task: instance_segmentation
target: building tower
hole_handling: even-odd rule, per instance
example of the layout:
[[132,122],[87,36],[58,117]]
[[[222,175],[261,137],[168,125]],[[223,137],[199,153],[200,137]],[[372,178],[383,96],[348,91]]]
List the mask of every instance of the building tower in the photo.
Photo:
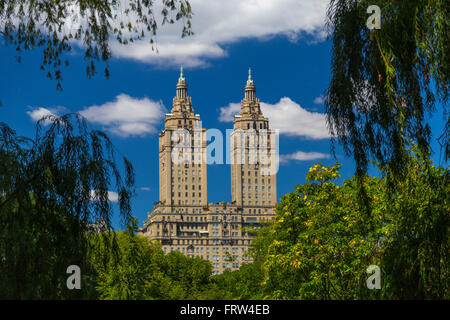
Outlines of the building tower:
[[[231,163],[231,196],[232,202],[239,206],[249,208],[250,212],[256,213],[257,209],[265,208],[274,209],[276,202],[276,175],[275,162],[276,142],[275,135],[269,127],[269,120],[262,114],[259,100],[256,96],[256,88],[254,82],[251,77],[251,69],[249,69],[248,79],[245,88],[245,94],[244,98],[241,102],[241,109],[239,114],[234,116],[234,129],[231,135],[230,141]],[[273,209],[268,211],[272,213]]]
[[181,66],[180,75],[176,88],[176,95],[173,100],[173,105],[171,113],[165,115],[165,126],[163,131],[159,134],[160,194],[160,202],[170,207],[182,205],[184,207],[196,206],[197,207],[207,204],[206,130],[201,127],[200,115],[194,114],[191,97],[188,96],[186,79],[183,74],[183,69]]
[[276,199],[276,174],[265,161],[264,154],[270,154],[276,144],[272,142],[268,119],[262,115],[250,71],[241,106],[240,114],[235,116],[233,132],[231,138],[242,144],[234,147],[231,140],[231,158],[236,157],[241,153],[244,159],[241,164],[232,163],[232,203],[221,201],[214,203],[207,203],[206,151],[206,130],[201,127],[200,116],[193,113],[191,98],[188,96],[186,80],[182,68],[178,79],[176,96],[173,100],[173,107],[170,113],[165,115],[165,126],[159,137],[160,199],[148,213],[148,217],[140,232],[150,239],[161,242],[163,251],[168,254],[174,250],[191,257],[199,257],[211,262],[214,275],[227,270],[237,270],[242,264],[251,262],[251,258],[246,255],[252,240],[256,234],[255,230],[275,217],[274,211]]

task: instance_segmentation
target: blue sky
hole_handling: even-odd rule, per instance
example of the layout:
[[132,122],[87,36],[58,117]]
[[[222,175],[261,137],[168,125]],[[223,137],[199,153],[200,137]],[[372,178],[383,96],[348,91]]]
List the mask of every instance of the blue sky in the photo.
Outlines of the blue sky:
[[[71,67],[63,68],[63,91],[56,91],[56,82],[47,79],[39,67],[42,57],[38,50],[22,55],[22,63],[15,62],[13,47],[0,46],[0,100],[4,104],[0,109],[0,121],[6,122],[21,135],[34,136],[35,120],[44,113],[82,112],[88,119],[90,127],[106,131],[119,151],[130,159],[135,168],[137,193],[132,202],[133,214],[142,223],[154,202],[158,200],[158,133],[163,127],[163,114],[170,111],[181,64],[183,68],[195,112],[201,115],[203,127],[224,130],[232,128],[232,122],[225,122],[243,97],[248,68],[251,67],[257,93],[272,124],[280,130],[280,154],[286,161],[281,163],[277,178],[278,196],[293,191],[294,185],[304,183],[307,169],[318,161],[328,165],[337,160],[342,163],[341,176],[346,179],[353,174],[354,166],[352,159],[345,158],[341,147],[336,148],[336,159],[332,157],[323,115],[324,107],[321,100],[330,78],[330,42],[325,39],[323,31],[326,1],[255,1],[258,5],[253,7],[234,0],[228,2],[191,0],[194,13],[193,26],[196,35],[190,39],[179,39],[180,25],[160,30],[158,36],[159,54],[154,53],[145,44],[122,48],[113,43],[113,58],[109,64],[111,76],[107,81],[101,72],[91,80],[86,78],[84,61],[79,49],[69,57]],[[225,165],[208,165],[208,202],[230,201],[230,167]],[[113,220],[115,228],[122,228],[117,217]],[[98,64],[100,71],[105,66]]]

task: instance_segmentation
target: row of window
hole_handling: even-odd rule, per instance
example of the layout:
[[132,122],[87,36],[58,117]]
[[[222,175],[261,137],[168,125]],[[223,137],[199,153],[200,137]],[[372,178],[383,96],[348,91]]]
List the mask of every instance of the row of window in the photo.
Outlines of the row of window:
[[[250,184],[252,180],[253,179],[249,178],[247,179],[248,183],[249,184]],[[265,183],[265,179],[263,177],[261,180],[262,185],[263,184]],[[271,184],[271,179],[269,179],[271,178],[267,179],[267,183],[270,184]],[[245,179],[243,177],[241,181],[242,183],[243,184],[245,183]],[[258,183],[258,179],[256,178],[254,180],[256,185]]]
[[[259,123],[259,129],[268,129],[268,123],[266,122],[262,123]],[[252,127],[253,129],[257,129],[257,125],[256,122],[253,122]],[[247,123],[247,129],[250,129],[250,123]]]
[[[199,182],[197,183],[201,183],[201,177],[198,177],[197,179],[194,177],[191,178],[193,184],[194,183],[197,181]],[[182,178],[181,177],[177,177],[177,181],[180,183],[182,182]],[[174,181],[175,183],[175,179],[173,176],[171,179],[172,185],[173,186]],[[189,182],[188,181],[188,177],[185,177],[184,180],[185,183]]]
[[[192,186],[191,184],[191,188],[194,192],[196,190],[196,186],[193,184]],[[188,186],[187,184],[183,185],[186,187],[183,189],[188,190]],[[177,189],[180,190],[181,190],[181,184],[179,184]],[[174,186],[172,183],[171,188],[173,192],[174,190]],[[201,185],[198,185],[198,190],[201,190]]]
[[[247,198],[251,199],[252,198],[252,194],[250,193],[248,193],[247,196]],[[264,199],[266,195],[264,192],[262,195],[261,193],[261,198],[263,198]],[[255,193],[254,197],[257,199],[258,197],[258,193]],[[242,195],[243,198],[246,198],[246,194],[244,192]],[[267,194],[267,198],[271,198],[271,194],[269,194],[271,193]]]
[[[169,251],[179,251],[185,253],[210,253],[210,252],[209,248],[199,247],[196,248],[190,247],[175,248],[171,247]],[[219,252],[219,248],[211,248],[211,252],[214,253],[218,254]],[[233,255],[234,254],[238,254],[239,252],[239,248],[232,248]],[[211,258],[216,261],[219,261],[220,257],[220,255],[215,255]],[[228,248],[222,248],[222,253],[224,253],[228,254],[229,252]],[[223,255],[221,259],[226,260],[228,256],[227,255]],[[168,252],[168,248],[164,246],[164,252],[166,253]],[[239,257],[235,255],[232,257],[238,261]],[[242,249],[242,254],[246,252],[245,251],[244,248],[240,248]],[[209,255],[206,255],[207,259],[209,258]]]
[[[259,201],[255,201],[253,205],[253,202],[251,201],[247,201],[249,202],[243,201],[242,202],[243,205],[247,205],[251,206],[254,205],[258,206],[259,205]],[[261,204],[261,205],[265,206],[266,205],[266,201],[262,201]],[[267,204],[267,205],[271,206],[272,205],[272,201],[268,201]]]
[[[248,185],[248,191],[252,191],[252,186],[250,185]],[[268,186],[267,191],[270,192],[271,192],[271,186]],[[254,186],[254,190],[257,191],[258,191],[258,186]],[[261,189],[263,191],[265,191],[265,186],[262,186]],[[242,189],[245,190],[245,186],[243,186]]]
[[[194,192],[192,192],[192,197],[196,197],[196,193]],[[172,192],[172,197],[175,197],[175,192]],[[181,192],[178,192],[178,197],[181,197]],[[185,197],[188,197],[188,192],[185,192]],[[201,192],[199,192],[198,195],[198,197],[201,197]],[[193,204],[195,204],[194,202]]]
[[[179,200],[178,201],[178,205],[189,205],[189,200],[183,200],[185,201]],[[192,200],[191,206],[192,205],[200,205],[202,204],[201,200],[195,201],[197,200]],[[171,200],[171,204],[174,205],[176,204],[176,201],[175,200]]]
[[[201,170],[192,170],[192,175],[195,175],[196,173],[197,171],[199,176],[200,174],[201,176]],[[178,175],[180,175],[183,173],[181,172],[183,171],[179,170],[177,171]],[[188,170],[186,170],[188,169],[184,170],[184,174],[187,175],[188,175]],[[174,171],[172,167],[172,175],[174,175]]]
[[[200,208],[195,208],[191,209],[187,208],[183,208],[179,209],[175,209],[174,212],[177,213],[199,214],[203,214],[204,213],[202,209]],[[251,209],[244,209],[242,213],[243,214],[261,214],[262,212],[261,208],[257,209],[253,209],[249,208]],[[226,209],[222,209],[224,214],[228,214],[235,213],[235,210],[231,209],[230,208],[228,212]],[[231,219],[232,222],[238,222],[240,218],[237,216],[232,216]],[[219,221],[219,217],[217,216],[212,216],[212,221]],[[220,214],[220,210],[216,208],[216,214]],[[164,208],[163,210],[162,208],[161,213],[165,213]],[[193,217],[187,217],[187,219],[193,219]],[[205,216],[204,218],[205,223],[207,220]],[[226,221],[226,216],[224,216],[224,221]],[[271,203],[269,200],[268,204],[270,205]],[[193,220],[186,220],[189,221],[195,221]],[[163,216],[163,222],[165,218]],[[263,206],[265,202],[263,201]],[[167,220],[170,221],[170,218]],[[264,212],[267,212],[267,208],[266,211]],[[251,200],[250,203],[251,205]]]

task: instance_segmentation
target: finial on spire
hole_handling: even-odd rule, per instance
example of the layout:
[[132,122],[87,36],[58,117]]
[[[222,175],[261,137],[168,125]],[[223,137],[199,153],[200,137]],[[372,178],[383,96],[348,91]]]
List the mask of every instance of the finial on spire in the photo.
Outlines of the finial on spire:
[[253,82],[251,75],[251,68],[249,68],[248,75],[247,85],[248,84],[254,83]]
[[183,69],[182,65],[180,68],[180,80],[184,80]]

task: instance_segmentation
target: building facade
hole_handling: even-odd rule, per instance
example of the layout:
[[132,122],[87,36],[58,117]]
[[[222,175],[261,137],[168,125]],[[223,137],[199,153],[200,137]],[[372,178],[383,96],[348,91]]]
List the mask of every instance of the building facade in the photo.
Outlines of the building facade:
[[256,89],[250,74],[246,84],[244,98],[241,102],[241,112],[234,117],[234,127],[230,136],[231,174],[231,202],[207,203],[207,174],[206,129],[201,127],[200,115],[194,113],[191,99],[188,95],[188,86],[181,68],[171,112],[165,115],[165,127],[159,135],[159,163],[160,199],[149,213],[141,232],[151,239],[160,241],[165,253],[176,250],[189,256],[196,256],[211,261],[215,275],[227,269],[236,270],[243,263],[250,262],[250,258],[246,255],[251,241],[255,235],[254,230],[275,217],[276,200],[276,173],[277,169],[276,148],[277,141],[269,127],[269,119],[263,116],[256,93]]

